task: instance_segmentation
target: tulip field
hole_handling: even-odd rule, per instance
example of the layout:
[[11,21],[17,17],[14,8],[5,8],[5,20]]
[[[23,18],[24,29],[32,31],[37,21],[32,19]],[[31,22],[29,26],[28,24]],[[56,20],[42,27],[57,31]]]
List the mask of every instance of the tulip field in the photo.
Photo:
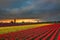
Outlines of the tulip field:
[[0,40],[60,40],[60,23],[55,23],[51,24],[52,23],[48,24],[37,24],[25,25],[13,26],[0,27]]

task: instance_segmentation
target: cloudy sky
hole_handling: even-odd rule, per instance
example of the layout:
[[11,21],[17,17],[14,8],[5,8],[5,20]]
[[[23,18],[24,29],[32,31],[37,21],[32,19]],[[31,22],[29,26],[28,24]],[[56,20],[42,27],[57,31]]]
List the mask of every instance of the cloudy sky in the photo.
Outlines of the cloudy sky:
[[0,19],[14,18],[36,18],[46,21],[56,21],[60,20],[60,0],[0,0]]

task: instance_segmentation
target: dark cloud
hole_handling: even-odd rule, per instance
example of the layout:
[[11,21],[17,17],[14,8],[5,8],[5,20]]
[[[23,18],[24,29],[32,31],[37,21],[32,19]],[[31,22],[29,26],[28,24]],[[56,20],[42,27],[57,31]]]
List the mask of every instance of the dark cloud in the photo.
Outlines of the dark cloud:
[[8,8],[12,3],[18,1],[16,0],[0,0],[0,7],[3,8]]
[[[0,7],[1,5],[0,9],[1,7],[0,12],[0,19],[2,19],[6,18],[4,19],[9,18],[38,18],[42,20],[49,21],[60,20],[60,1],[58,0],[25,0],[27,1],[21,0],[16,1],[18,0],[0,0]],[[18,2],[22,5],[20,2],[21,2],[25,5],[24,3],[25,1],[28,5],[29,3],[29,5],[20,7],[19,5],[19,8],[10,8],[11,4],[13,3],[17,4],[15,3],[19,3]],[[32,1],[32,2],[31,3],[31,1]],[[6,8],[5,9],[5,7],[6,7]]]

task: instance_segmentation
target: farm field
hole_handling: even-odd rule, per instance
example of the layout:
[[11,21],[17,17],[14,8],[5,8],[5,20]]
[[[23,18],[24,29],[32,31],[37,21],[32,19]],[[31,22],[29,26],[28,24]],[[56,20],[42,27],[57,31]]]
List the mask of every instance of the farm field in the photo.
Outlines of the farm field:
[[58,23],[54,24],[38,24],[28,25],[16,26],[12,26],[10,27],[11,26],[5,27],[0,27],[0,40],[60,40],[60,24],[56,24]]
[[49,24],[34,24],[32,25],[24,25],[16,26],[12,26],[0,27],[0,34],[4,34],[5,33],[18,31],[25,30],[33,28],[39,27],[47,25],[51,25]]

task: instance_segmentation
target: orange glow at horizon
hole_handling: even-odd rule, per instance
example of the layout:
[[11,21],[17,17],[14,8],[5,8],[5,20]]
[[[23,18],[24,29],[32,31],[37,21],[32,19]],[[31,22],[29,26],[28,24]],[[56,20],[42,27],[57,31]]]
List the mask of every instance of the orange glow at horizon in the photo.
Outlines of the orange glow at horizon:
[[15,20],[11,19],[3,19],[5,20],[0,20],[1,23],[10,23],[10,22]]
[[[16,23],[28,22],[34,22],[32,23],[37,22],[37,19],[16,19]],[[12,20],[14,23],[14,19],[3,19],[5,20],[0,20],[0,23],[10,23]],[[40,22],[42,22],[41,19]]]
[[37,21],[30,19],[26,19],[22,20],[17,20],[16,22],[20,23],[23,22],[37,22]]

